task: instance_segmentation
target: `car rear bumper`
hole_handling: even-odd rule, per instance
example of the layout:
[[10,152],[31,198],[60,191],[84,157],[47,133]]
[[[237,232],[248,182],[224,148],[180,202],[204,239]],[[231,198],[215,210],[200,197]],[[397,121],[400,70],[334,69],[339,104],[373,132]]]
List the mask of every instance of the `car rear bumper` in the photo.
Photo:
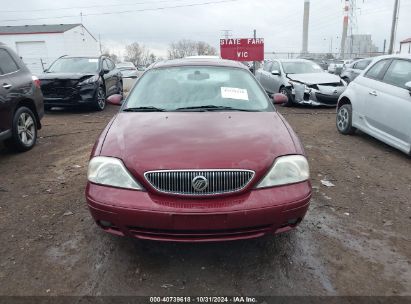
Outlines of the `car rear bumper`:
[[191,199],[156,195],[141,191],[136,191],[106,187],[89,183],[86,190],[86,197],[91,214],[98,225],[109,233],[136,238],[163,241],[190,242],[203,242],[236,240],[254,238],[269,234],[274,234],[288,231],[296,227],[306,214],[311,196],[311,187],[309,181],[299,184],[256,190],[240,195],[210,199]]

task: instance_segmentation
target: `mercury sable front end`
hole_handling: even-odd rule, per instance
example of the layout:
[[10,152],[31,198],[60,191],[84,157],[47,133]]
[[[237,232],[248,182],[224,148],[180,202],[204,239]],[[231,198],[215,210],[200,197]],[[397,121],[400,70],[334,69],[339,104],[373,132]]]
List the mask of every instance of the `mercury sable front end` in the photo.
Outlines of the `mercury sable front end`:
[[105,231],[118,235],[145,239],[167,241],[196,242],[247,239],[290,230],[298,225],[306,214],[311,194],[308,163],[300,142],[285,119],[277,112],[267,96],[245,66],[238,63],[216,59],[185,59],[157,63],[140,78],[119,112],[102,133],[93,150],[90,161],[86,194],[88,206],[95,221]]

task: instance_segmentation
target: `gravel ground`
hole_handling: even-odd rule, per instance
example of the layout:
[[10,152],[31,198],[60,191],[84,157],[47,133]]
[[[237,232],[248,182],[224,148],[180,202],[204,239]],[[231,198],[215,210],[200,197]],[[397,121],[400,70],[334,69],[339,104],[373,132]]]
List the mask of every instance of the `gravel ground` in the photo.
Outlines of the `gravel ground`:
[[[297,230],[286,234],[253,240],[222,243],[192,244],[159,243],[121,238],[106,234],[95,225],[86,207],[84,195],[88,157],[97,136],[118,108],[108,107],[104,112],[68,111],[53,111],[45,116],[38,144],[32,151],[22,154],[12,154],[0,146],[0,295],[262,295],[411,295],[411,169],[411,158],[363,134],[344,136],[338,134],[335,127],[335,114],[333,109],[292,108],[279,108],[303,141],[310,162],[314,193],[309,213]],[[331,181],[335,186],[330,188],[322,185],[321,180]]]

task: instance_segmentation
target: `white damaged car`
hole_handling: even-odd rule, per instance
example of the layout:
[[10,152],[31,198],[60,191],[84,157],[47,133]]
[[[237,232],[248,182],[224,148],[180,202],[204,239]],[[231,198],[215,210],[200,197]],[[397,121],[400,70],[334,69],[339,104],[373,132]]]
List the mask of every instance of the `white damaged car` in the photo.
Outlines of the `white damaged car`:
[[285,105],[289,106],[296,104],[314,105],[336,106],[339,98],[346,88],[347,83],[338,76],[325,72],[317,63],[304,59],[277,59],[279,60],[266,61],[263,67],[256,72],[256,77],[264,88],[269,94],[280,93],[287,95],[289,102]]

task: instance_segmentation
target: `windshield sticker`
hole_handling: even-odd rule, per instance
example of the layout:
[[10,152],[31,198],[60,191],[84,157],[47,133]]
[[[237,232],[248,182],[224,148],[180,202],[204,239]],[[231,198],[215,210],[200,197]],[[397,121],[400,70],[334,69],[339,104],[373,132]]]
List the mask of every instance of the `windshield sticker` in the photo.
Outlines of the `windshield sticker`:
[[90,59],[87,61],[91,63],[92,62],[95,63],[93,62],[98,62],[98,59]]
[[249,100],[248,93],[246,89],[235,88],[227,87],[221,87],[221,94],[222,98],[229,99],[243,100],[247,101]]

